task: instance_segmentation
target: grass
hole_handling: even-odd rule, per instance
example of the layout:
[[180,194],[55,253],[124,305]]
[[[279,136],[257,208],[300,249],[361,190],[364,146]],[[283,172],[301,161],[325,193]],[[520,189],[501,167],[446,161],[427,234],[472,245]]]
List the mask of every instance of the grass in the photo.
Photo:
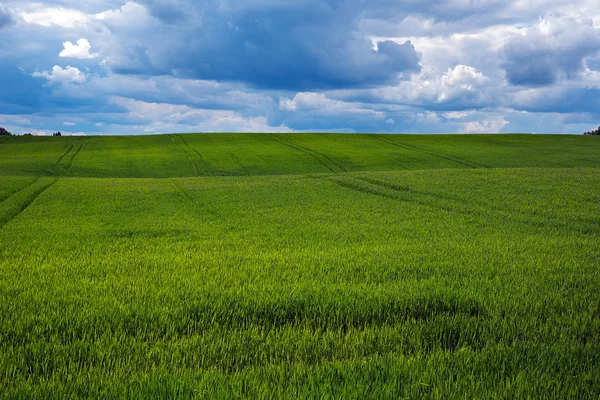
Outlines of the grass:
[[383,135],[323,134],[173,134],[167,135],[124,137],[14,137],[0,144],[0,176],[47,176],[137,178],[163,178],[209,176],[252,176],[326,173],[473,168],[534,168],[541,167],[562,168],[581,167],[596,168],[598,164],[598,144],[594,137],[555,135]]
[[482,136],[280,135],[170,135],[149,137],[15,138],[0,144],[0,276],[0,396],[11,398],[238,398],[598,398],[600,394],[600,247],[598,243],[600,228],[600,142],[588,137],[514,135]]

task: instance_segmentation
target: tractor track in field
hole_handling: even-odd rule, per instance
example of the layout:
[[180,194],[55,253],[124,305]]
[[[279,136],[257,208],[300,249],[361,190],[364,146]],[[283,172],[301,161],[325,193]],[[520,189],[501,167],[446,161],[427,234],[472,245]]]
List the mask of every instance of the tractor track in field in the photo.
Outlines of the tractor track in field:
[[74,154],[71,156],[66,165],[65,172],[69,172],[73,164],[74,159],[75,159],[82,149],[83,147],[84,146],[82,141],[80,139],[77,143],[79,144]]
[[393,195],[363,186],[357,184],[346,180],[338,179],[331,177],[327,179],[333,183],[339,186],[343,187],[362,193],[370,194],[394,200],[398,200],[398,197]]
[[180,186],[171,178],[169,180],[172,184],[178,191],[181,195],[191,202],[194,203],[196,203],[195,202],[192,196],[185,190]]
[[[530,215],[525,213],[517,213],[513,210],[481,203],[468,203],[460,199],[428,192],[424,192],[370,178],[358,177],[341,177],[335,176],[323,177],[313,176],[317,179],[325,179],[339,186],[361,193],[373,195],[392,200],[420,205],[432,209],[469,216],[487,213],[493,214],[498,218],[502,218],[508,222],[531,227],[537,229],[546,229],[561,230],[565,229],[565,224],[555,217],[546,217],[543,221],[532,219]],[[587,234],[597,228],[597,223],[582,220],[580,226],[574,227],[568,227],[569,231],[575,230]],[[434,199],[452,202],[452,205],[442,205]],[[382,190],[380,188],[392,190],[394,194]],[[361,185],[360,181],[370,184],[369,186]],[[425,199],[424,196],[433,200]]]
[[205,205],[201,204],[203,203],[194,198],[190,191],[182,187],[176,183],[178,178],[170,178],[168,179],[180,194],[183,197],[192,204],[195,208],[201,208],[205,213],[210,215],[215,218],[222,219],[223,217],[216,212]]
[[62,161],[72,149],[74,145],[73,141],[72,143],[71,141],[68,146],[67,150],[57,161],[52,168],[53,173],[59,165]]
[[250,176],[250,174],[246,167],[246,166],[243,165],[235,155],[234,153],[230,152],[229,153],[231,157],[236,163],[240,168],[242,168],[245,174],[245,175]]
[[[72,166],[74,160],[77,156],[83,147],[82,139],[78,140],[70,143],[67,150],[57,161],[52,168],[53,175],[63,175],[69,172]],[[59,166],[65,169],[62,174],[57,173],[57,169]],[[65,161],[64,165],[60,165]],[[74,148],[76,150],[73,152]]]
[[460,158],[444,154],[423,149],[413,146],[402,143],[398,143],[387,138],[385,138],[380,135],[375,134],[370,136],[376,139],[392,145],[398,147],[408,150],[424,153],[449,161],[453,162],[457,164],[465,166],[469,168],[489,168],[488,166],[476,162],[464,160]]
[[[347,177],[351,180],[329,176],[328,180],[336,185],[362,193],[369,194],[401,202],[415,204],[438,210],[443,210],[450,213],[457,213],[466,215],[470,215],[473,213],[461,209],[430,202],[419,198],[425,196],[424,194],[405,188],[394,189],[387,186],[376,184],[359,178]],[[384,191],[384,189],[392,190],[392,193]]]
[[[55,176],[52,181],[45,185],[41,186],[35,190],[27,197],[24,200],[21,204],[17,204],[12,210],[10,210],[5,214],[0,216],[0,230],[9,222],[17,217],[21,214],[43,193],[49,188],[55,184],[60,178]],[[24,191],[30,188],[42,178],[38,178],[36,181],[17,192],[12,195],[11,197],[15,196]],[[8,198],[4,200],[3,204],[10,199]]]
[[[493,207],[488,204],[470,201],[454,196],[444,195],[437,193],[419,190],[409,187],[377,179],[358,176],[352,178],[366,182],[373,185],[382,187],[403,194],[409,193],[413,195],[424,197],[428,197],[443,201],[447,201],[461,207],[477,208],[479,210],[494,211],[499,212],[508,211],[499,208]],[[431,202],[423,202],[433,207],[434,207]],[[453,208],[452,209],[453,212],[460,212]],[[468,212],[462,212],[464,214],[471,214]],[[435,205],[437,208],[439,205]]]
[[331,172],[335,173],[336,171],[329,166],[316,156],[316,155],[309,152],[304,149],[301,148],[294,145],[289,142],[279,138],[276,139],[272,134],[264,134],[267,136],[272,140],[280,144],[293,149],[297,151],[301,152],[310,156],[318,162],[325,168]]
[[[320,163],[324,167],[331,172],[336,173],[343,172],[347,172],[345,168],[335,161],[328,156],[315,150],[296,144],[292,143],[285,139],[281,137],[274,134],[264,134],[269,138],[283,145],[293,149],[300,152],[304,153],[310,156]],[[324,158],[327,161],[323,161]]]
[[383,187],[397,192],[417,194],[423,196],[427,196],[446,201],[450,201],[458,204],[481,207],[489,207],[489,205],[481,203],[468,202],[464,199],[458,197],[443,195],[437,193],[418,190],[412,188],[408,186],[403,186],[393,183],[377,179],[365,177],[358,176],[354,178],[374,185]]
[[195,165],[192,160],[192,159],[189,153],[175,140],[174,135],[169,135],[169,136],[173,142],[179,149],[181,151],[186,155],[192,167],[195,174],[195,176],[199,176],[199,174]]
[[189,149],[193,152],[197,154],[205,169],[207,174],[210,176],[212,175],[209,165],[206,161],[201,153],[194,148],[188,144],[183,135],[175,135],[180,138],[185,147]]
[[3,202],[11,197],[17,193],[22,191],[31,186],[41,179],[41,176],[34,179],[34,180],[23,187],[22,188],[18,188],[9,193],[0,199],[0,204],[4,203]]
[[[460,207],[466,207],[471,209],[477,213],[492,213],[507,220],[517,223],[521,223],[531,226],[544,226],[538,222],[527,219],[528,214],[521,213],[517,213],[513,210],[509,208],[504,208],[481,202],[468,201],[455,196],[443,195],[431,192],[417,190],[410,188],[372,178],[364,177],[352,177],[356,179],[402,193],[409,193],[420,196],[424,196],[443,201],[448,201]],[[547,220],[543,223],[556,227],[562,227],[555,221]],[[452,211],[465,214],[472,214],[467,212],[461,212],[452,207]],[[594,225],[588,221],[582,221],[585,225]],[[429,206],[433,206],[432,202],[428,202]]]

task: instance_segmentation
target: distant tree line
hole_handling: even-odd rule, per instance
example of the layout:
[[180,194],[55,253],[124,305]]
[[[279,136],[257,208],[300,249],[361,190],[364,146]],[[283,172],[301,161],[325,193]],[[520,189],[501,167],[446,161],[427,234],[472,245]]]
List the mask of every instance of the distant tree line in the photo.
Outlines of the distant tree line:
[[[12,136],[13,134],[4,128],[2,127],[0,127],[0,136]],[[60,131],[52,133],[52,136],[62,136],[62,134]],[[25,136],[32,136],[32,134],[30,133],[26,133],[22,135]]]
[[584,135],[596,135],[600,136],[600,127],[597,127],[599,128],[590,132],[585,132]]

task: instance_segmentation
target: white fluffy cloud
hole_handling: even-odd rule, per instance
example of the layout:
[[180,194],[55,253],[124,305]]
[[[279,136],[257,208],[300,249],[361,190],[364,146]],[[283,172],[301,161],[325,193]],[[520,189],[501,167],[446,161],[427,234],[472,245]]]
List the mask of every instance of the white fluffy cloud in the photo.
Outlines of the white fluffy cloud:
[[524,29],[504,46],[505,61],[503,65],[509,82],[516,85],[545,85],[552,84],[560,80],[580,78],[586,70],[585,60],[589,57],[596,55],[600,50],[600,28],[596,27],[591,19],[574,16],[568,17],[548,16],[532,27]]
[[64,49],[59,53],[59,57],[72,58],[85,59],[89,59],[97,57],[97,54],[90,54],[91,46],[89,41],[85,38],[81,38],[74,44],[69,41],[64,42],[63,45]]
[[39,72],[35,72],[31,75],[34,77],[43,78],[47,79],[50,83],[61,83],[65,84],[74,83],[82,83],[86,81],[87,75],[81,72],[78,68],[67,66],[64,69],[57,65],[55,65],[50,72],[46,71]]
[[367,101],[374,104],[380,103],[399,104],[410,106],[455,108],[459,110],[489,105],[493,100],[491,93],[494,89],[489,78],[475,68],[465,65],[457,65],[440,75],[435,75],[431,73],[425,73],[397,85],[373,89],[341,91],[332,94],[335,98],[348,101]]
[[19,15],[25,23],[47,27],[57,27],[69,29],[75,29],[102,30],[102,26],[119,26],[131,28],[145,24],[152,18],[146,7],[141,4],[134,2],[127,2],[120,7],[98,13],[87,13],[75,8],[58,7],[48,6],[38,3],[25,3],[20,9]]
[[20,13],[21,18],[27,23],[46,27],[50,27],[54,26],[64,28],[68,28],[72,29],[85,27],[89,21],[89,15],[83,12],[77,10],[64,8],[57,8],[51,7],[47,8],[31,7],[34,11],[25,11]]
[[245,117],[232,110],[221,110],[199,109],[183,105],[149,102],[114,96],[109,99],[113,103],[126,109],[129,121],[144,132],[162,132],[183,131],[210,132],[280,132],[291,131],[285,125],[269,126],[266,117]]
[[126,27],[130,29],[134,27],[144,25],[152,21],[152,17],[148,10],[144,5],[134,2],[127,2],[120,8],[94,14],[92,18],[97,21],[99,21],[111,26],[117,26]]
[[281,110],[290,111],[307,110],[314,111],[320,114],[359,114],[375,116],[382,118],[384,117],[384,113],[365,108],[360,104],[330,99],[321,93],[307,92],[296,93],[293,99],[284,97],[280,99],[279,107]]
[[439,103],[447,101],[463,96],[468,96],[477,95],[483,85],[484,85],[490,80],[488,78],[474,68],[464,65],[457,65],[454,69],[450,69],[440,78],[437,100]]
[[504,117],[500,116],[501,117],[494,117],[486,119],[479,121],[475,121],[467,122],[462,124],[462,131],[469,133],[496,133],[500,132],[505,126],[509,124]]

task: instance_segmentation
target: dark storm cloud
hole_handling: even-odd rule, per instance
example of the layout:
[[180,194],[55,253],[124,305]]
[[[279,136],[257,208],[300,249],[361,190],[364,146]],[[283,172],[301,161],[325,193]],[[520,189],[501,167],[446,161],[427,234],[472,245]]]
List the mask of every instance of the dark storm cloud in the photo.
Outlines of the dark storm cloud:
[[[420,70],[420,56],[410,42],[400,44],[390,41],[380,42],[374,46],[371,40],[359,31],[358,24],[362,9],[337,2],[234,2],[204,3],[200,6],[179,7],[178,2],[152,1],[148,6],[153,16],[167,25],[161,29],[161,38],[153,31],[136,43],[137,49],[133,49],[125,42],[108,65],[115,73],[162,74],[166,71],[175,71],[181,76],[198,79],[241,82],[257,88],[297,90],[366,87],[394,83],[402,76],[407,76]],[[195,25],[185,26],[187,20],[195,21]]]

